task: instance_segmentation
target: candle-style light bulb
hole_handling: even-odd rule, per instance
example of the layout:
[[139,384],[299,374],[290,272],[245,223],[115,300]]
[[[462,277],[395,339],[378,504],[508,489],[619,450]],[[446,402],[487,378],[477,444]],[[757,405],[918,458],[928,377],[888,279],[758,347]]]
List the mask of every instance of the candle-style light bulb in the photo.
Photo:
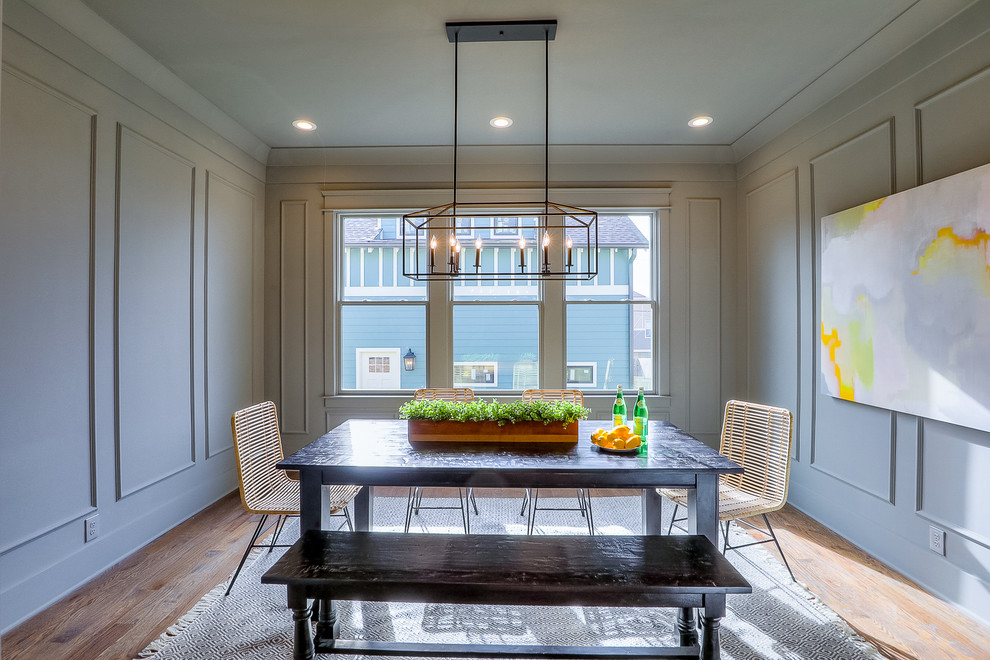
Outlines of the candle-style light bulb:
[[460,271],[459,264],[461,248],[459,242],[455,242],[454,247],[455,269],[454,267],[455,273]]
[[567,264],[566,264],[569,269],[573,265],[572,258],[572,240],[569,236],[566,240],[567,256]]
[[480,261],[482,246],[482,241],[480,237],[476,239],[475,243],[476,253],[475,266],[476,270],[480,268]]
[[430,241],[430,265],[431,269],[435,267],[435,258],[437,243],[437,239],[435,235],[432,235]]
[[519,244],[520,252],[520,268],[525,270],[525,249],[526,243],[525,238],[520,238]]
[[550,262],[549,257],[549,252],[550,238],[548,230],[545,231],[542,243],[543,251],[543,265],[544,271],[549,271]]
[[451,232],[449,238],[449,244],[451,248],[453,248],[457,242],[455,236],[454,232]]

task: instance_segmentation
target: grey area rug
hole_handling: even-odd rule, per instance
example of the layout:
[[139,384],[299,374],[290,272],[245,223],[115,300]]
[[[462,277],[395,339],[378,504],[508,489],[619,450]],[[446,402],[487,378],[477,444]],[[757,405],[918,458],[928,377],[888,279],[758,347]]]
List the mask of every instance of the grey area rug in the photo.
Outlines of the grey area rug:
[[[341,601],[338,606],[342,638],[414,642],[629,646],[667,646],[676,644],[673,633],[675,610],[663,608],[509,607]],[[722,657],[728,660],[767,659],[874,660],[882,658],[875,648],[857,636],[840,618],[803,587],[793,583],[782,564],[761,545],[728,554],[730,560],[755,588],[752,594],[728,597],[728,612],[721,625]],[[260,584],[260,577],[280,555],[278,548],[273,552],[257,551],[239,577],[230,596],[224,597],[226,582],[212,591],[192,610],[138,656],[155,660],[185,660],[212,659],[267,660],[292,657],[292,624],[284,586]],[[527,521],[519,513],[521,499],[478,497],[480,515],[472,515],[472,533],[525,534]],[[633,497],[602,497],[593,499],[596,534],[638,534],[641,530],[639,498]],[[539,511],[536,534],[587,534],[587,526],[579,513],[568,511]],[[413,532],[463,533],[458,511],[425,509],[413,519]],[[374,498],[374,530],[402,531],[406,498]],[[541,506],[575,506],[575,499],[540,497]],[[290,542],[299,535],[295,518],[286,527],[280,542]],[[428,490],[424,504],[456,504],[456,500],[430,499]],[[665,522],[671,510],[664,508]]]

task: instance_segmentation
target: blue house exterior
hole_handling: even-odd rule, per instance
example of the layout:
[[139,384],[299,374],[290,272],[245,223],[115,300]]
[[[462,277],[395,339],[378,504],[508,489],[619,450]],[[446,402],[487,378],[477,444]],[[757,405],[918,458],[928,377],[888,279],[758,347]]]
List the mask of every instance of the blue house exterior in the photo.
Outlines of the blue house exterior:
[[[414,389],[426,386],[426,284],[402,276],[401,217],[348,216],[344,218],[343,284],[340,326],[340,382],[342,390],[391,389]],[[638,254],[645,259],[650,243],[627,215],[599,216],[599,274],[594,280],[573,282],[567,284],[567,387],[588,390],[614,389],[616,385],[633,386],[650,376],[637,353],[652,356],[652,334],[636,328],[634,305],[599,305],[587,301],[634,301],[632,265]],[[538,387],[539,329],[538,285],[529,280],[455,282],[453,297],[454,331],[454,386],[470,386],[477,394]],[[526,229],[527,218],[514,219],[494,218],[457,235],[473,267],[475,238],[484,240],[480,257],[485,264],[497,259],[506,271],[519,261],[518,235]],[[410,351],[416,356],[414,369],[406,371],[400,358]],[[529,240],[527,263],[535,263],[537,242]],[[517,301],[512,304],[485,305],[495,301]]]

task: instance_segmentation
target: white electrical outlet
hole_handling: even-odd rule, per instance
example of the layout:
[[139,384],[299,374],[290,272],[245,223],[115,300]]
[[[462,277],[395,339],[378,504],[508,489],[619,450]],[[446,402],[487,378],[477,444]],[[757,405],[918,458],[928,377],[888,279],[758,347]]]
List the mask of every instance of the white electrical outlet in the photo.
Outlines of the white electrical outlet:
[[100,529],[99,524],[99,514],[95,514],[84,520],[85,526],[85,542],[88,542],[98,537]]
[[929,544],[930,550],[940,555],[945,556],[945,541],[946,535],[945,531],[930,524],[929,531]]

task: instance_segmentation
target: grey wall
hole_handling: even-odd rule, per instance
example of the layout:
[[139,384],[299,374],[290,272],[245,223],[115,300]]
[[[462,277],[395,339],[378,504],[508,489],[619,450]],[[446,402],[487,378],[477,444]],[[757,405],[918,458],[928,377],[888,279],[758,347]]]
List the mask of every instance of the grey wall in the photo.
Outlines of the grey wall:
[[[817,281],[821,216],[990,162],[990,9],[990,3],[982,2],[942,27],[739,164],[740,274],[744,286],[746,371],[749,397],[794,409],[798,423],[789,501],[927,588],[986,621],[990,610],[990,515],[985,505],[990,499],[990,434],[835,399],[825,393],[819,372]],[[948,530],[945,558],[928,551],[929,523]]]
[[[263,396],[262,327],[264,166],[155,94],[19,0],[8,0],[4,13],[2,95],[0,113],[0,433],[0,629],[6,630],[237,487],[229,422],[231,411]],[[85,544],[83,519],[99,514],[100,536]]]
[[[266,199],[266,391],[279,403],[287,451],[300,447],[351,415],[394,417],[399,403],[409,397],[335,396],[333,275],[332,214],[323,210],[426,208],[450,200],[450,151],[411,147],[387,149],[273,149],[269,163]],[[586,207],[655,207],[670,204],[672,210],[661,214],[659,250],[664,314],[660,324],[662,396],[649,398],[651,416],[674,421],[716,446],[724,399],[738,390],[732,333],[722,331],[735,325],[735,198],[734,167],[713,162],[725,154],[706,148],[656,148],[572,147],[551,145],[551,199]],[[460,200],[473,194],[488,202],[503,194],[518,201],[526,191],[506,192],[505,188],[541,187],[543,182],[541,149],[496,147],[488,149],[465,149],[464,166],[459,167]],[[450,365],[449,342],[438,341],[428,357],[434,386],[442,386]],[[544,316],[544,342],[563,335],[563,312],[548,301]],[[449,317],[443,308],[430,310],[430,334],[448,332]],[[603,419],[607,415],[613,398],[605,394],[585,400]]]

